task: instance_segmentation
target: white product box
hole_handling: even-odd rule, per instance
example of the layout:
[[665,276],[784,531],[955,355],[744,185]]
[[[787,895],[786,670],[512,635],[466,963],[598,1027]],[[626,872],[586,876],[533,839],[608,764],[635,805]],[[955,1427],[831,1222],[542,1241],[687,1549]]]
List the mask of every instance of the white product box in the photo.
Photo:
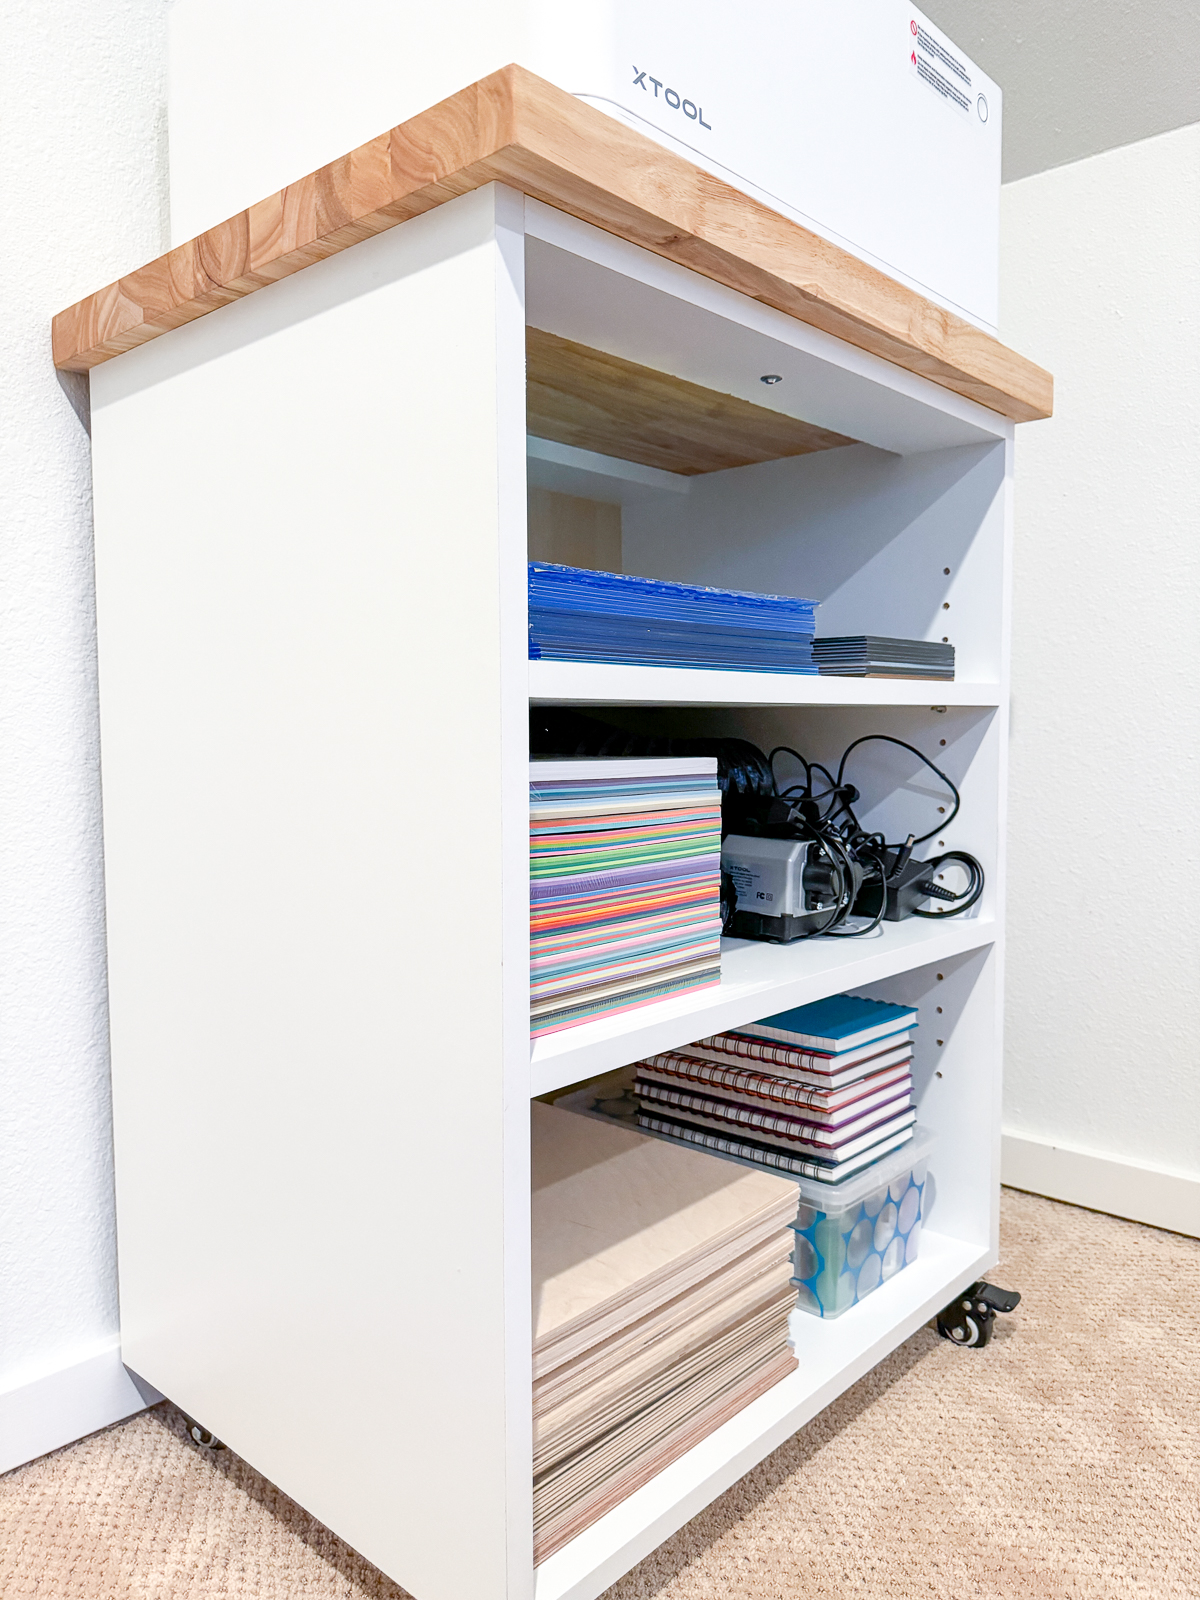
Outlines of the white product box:
[[737,7],[711,0],[447,0],[435,7],[371,0],[177,0],[170,12],[169,128],[173,243],[184,240],[513,60],[633,126],[964,317],[994,332],[997,318],[998,222],[1002,109],[1000,89],[906,0],[763,0]]

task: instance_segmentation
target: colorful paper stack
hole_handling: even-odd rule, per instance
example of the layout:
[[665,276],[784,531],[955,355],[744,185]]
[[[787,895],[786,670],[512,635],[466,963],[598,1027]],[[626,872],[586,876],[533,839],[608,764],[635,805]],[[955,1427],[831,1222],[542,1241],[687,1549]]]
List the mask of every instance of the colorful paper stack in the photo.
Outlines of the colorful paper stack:
[[788,1317],[797,1296],[793,1278],[797,1192],[795,1182],[647,1137],[631,1127],[533,1102],[532,1109],[532,1196],[534,1555],[540,1562],[796,1368],[787,1340]]
[[912,1033],[918,1018],[913,1007],[840,994],[641,1061],[636,1066],[634,1091],[639,1104],[638,1125],[654,1133],[799,1176],[835,1183],[910,1140],[916,1116],[911,1104]]
[[528,565],[529,658],[694,668],[716,668],[811,674],[817,671],[812,655],[816,602],[801,598],[716,589],[533,561]]
[[713,757],[656,759],[535,761],[530,766],[531,1032],[536,1037],[720,982],[720,796]]

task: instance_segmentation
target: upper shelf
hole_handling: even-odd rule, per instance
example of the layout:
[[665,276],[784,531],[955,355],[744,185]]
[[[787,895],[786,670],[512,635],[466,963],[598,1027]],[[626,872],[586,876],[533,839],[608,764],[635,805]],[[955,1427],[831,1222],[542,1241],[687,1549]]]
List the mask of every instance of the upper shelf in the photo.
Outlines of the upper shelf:
[[651,140],[513,64],[482,80],[58,314],[53,323],[53,361],[61,369],[81,372],[481,185],[498,181],[702,274],[1019,422],[1046,417],[1052,409],[1052,377],[995,339]]
[[1000,685],[996,682],[922,680],[913,678],[866,678],[643,666],[621,664],[533,660],[529,662],[529,697],[533,703],[566,705],[743,706],[927,706],[994,707],[1000,703]]

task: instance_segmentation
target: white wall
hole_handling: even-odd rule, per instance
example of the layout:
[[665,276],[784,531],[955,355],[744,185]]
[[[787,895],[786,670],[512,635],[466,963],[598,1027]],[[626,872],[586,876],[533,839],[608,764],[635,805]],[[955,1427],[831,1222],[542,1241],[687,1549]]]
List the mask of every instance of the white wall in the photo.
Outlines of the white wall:
[[1200,8],[1191,0],[1070,0],[1048,5],[1045,0],[929,0],[928,13],[1004,91],[1004,183],[1191,124],[1200,118]]
[[1200,361],[1200,128],[1199,123],[1023,179],[1002,190],[1001,336],[1056,374],[1055,416],[1017,431],[1005,1178],[1025,1188],[1200,1234]]
[[8,0],[3,12],[4,92],[0,100],[4,248],[0,259],[0,727],[0,1429],[0,1471],[129,1413],[143,1402],[119,1364],[112,1205],[86,381],[58,378],[50,359],[51,314],[162,250],[166,239],[164,81],[166,12],[161,0]]

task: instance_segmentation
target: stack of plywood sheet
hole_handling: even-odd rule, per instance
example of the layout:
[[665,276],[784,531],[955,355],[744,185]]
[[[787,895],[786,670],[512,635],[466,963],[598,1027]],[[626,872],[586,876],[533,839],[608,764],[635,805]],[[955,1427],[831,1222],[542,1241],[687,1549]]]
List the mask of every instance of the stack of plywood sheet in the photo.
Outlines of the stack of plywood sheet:
[[533,1111],[534,1558],[547,1557],[792,1370],[795,1362],[787,1343],[787,1317],[795,1299],[790,1259],[798,1195],[794,1182],[657,1140],[626,1126],[534,1102]]

